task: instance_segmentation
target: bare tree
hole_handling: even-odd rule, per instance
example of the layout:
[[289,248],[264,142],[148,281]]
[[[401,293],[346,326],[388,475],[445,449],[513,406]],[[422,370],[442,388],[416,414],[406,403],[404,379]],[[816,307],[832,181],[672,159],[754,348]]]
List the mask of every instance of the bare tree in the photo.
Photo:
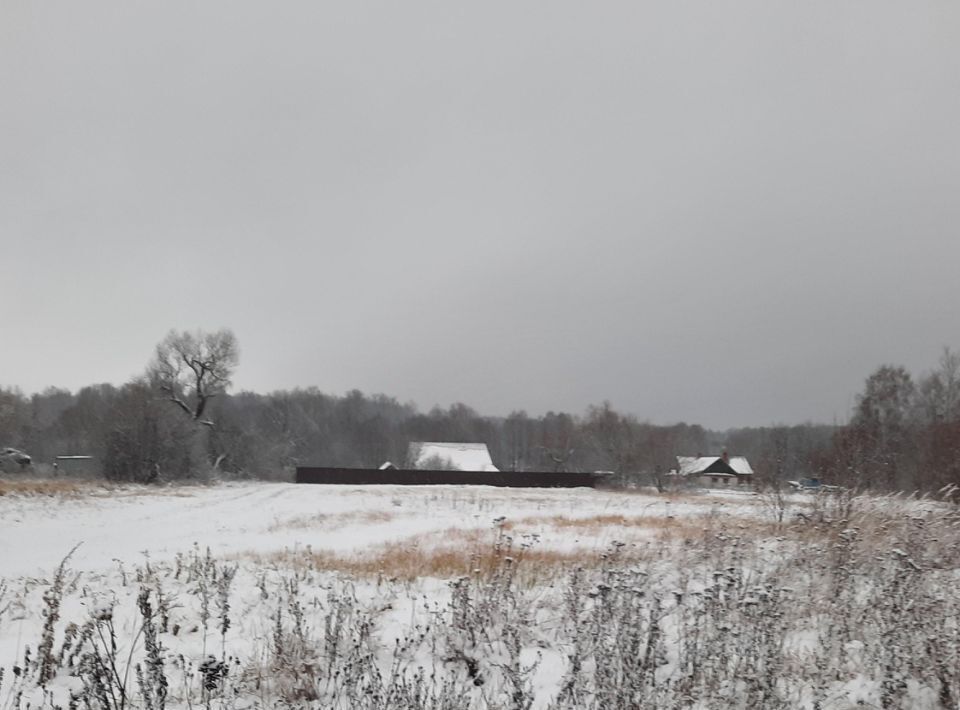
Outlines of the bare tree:
[[418,462],[415,468],[427,471],[457,471],[462,469],[449,457],[444,457],[436,454],[423,460]]
[[937,368],[922,378],[918,390],[919,415],[925,424],[937,424],[960,420],[960,353],[944,348]]
[[792,457],[789,430],[785,427],[775,427],[770,432],[768,446],[764,456],[760,459],[761,471],[755,478],[758,491],[762,499],[775,517],[778,525],[783,523],[788,504],[785,494],[785,477],[789,472],[788,463]]
[[239,357],[237,339],[229,328],[212,332],[171,330],[156,349],[155,357],[148,369],[149,376],[166,398],[198,424],[213,426],[213,422],[204,416],[211,399],[225,392],[231,384],[231,379]]
[[541,454],[541,465],[544,465],[543,458],[547,459],[549,468],[555,472],[565,472],[578,469],[572,458],[578,451],[578,438],[579,426],[575,419],[566,413],[555,413],[550,411],[539,421],[539,438],[534,440],[539,442],[535,447]]
[[611,470],[620,478],[635,475],[640,453],[644,449],[637,432],[640,426],[636,419],[629,415],[622,415],[613,409],[609,401],[604,401],[601,405],[588,407],[583,427],[594,450],[599,456],[603,466]]
[[914,462],[915,434],[911,415],[915,407],[916,388],[908,371],[902,366],[885,365],[879,368],[867,378],[863,392],[859,395],[857,405],[849,429],[857,436],[866,455],[865,464],[871,468],[871,485],[893,489],[909,489],[914,482],[910,475],[910,464]]

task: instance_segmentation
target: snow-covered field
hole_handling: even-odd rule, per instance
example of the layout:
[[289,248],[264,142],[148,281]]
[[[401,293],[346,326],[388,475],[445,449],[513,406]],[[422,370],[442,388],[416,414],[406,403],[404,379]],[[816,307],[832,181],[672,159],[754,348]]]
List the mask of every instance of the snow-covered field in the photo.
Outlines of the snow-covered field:
[[960,693],[960,526],[954,509],[933,501],[843,496],[776,498],[744,493],[678,494],[467,487],[322,486],[252,483],[203,487],[84,489],[48,495],[0,495],[0,710],[17,707],[215,707],[460,708],[803,707],[956,707]]
[[74,569],[103,570],[116,566],[116,559],[128,565],[142,562],[147,552],[153,560],[170,559],[199,543],[218,556],[247,551],[269,552],[305,545],[342,552],[360,550],[371,545],[451,529],[490,529],[494,518],[502,516],[512,519],[551,515],[582,517],[616,514],[655,517],[667,515],[755,515],[759,504],[754,497],[734,494],[703,496],[682,502],[671,502],[669,498],[581,489],[500,489],[485,487],[428,486],[321,486],[266,483],[247,483],[212,487],[128,488],[66,498],[0,496],[0,577],[48,575],[72,547],[79,544],[70,564]]

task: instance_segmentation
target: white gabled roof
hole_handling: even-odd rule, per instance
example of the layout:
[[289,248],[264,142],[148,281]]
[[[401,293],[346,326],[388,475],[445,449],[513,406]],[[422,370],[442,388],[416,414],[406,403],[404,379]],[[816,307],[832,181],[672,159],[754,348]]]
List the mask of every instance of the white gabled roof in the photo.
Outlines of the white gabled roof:
[[422,442],[411,442],[411,451],[416,457],[414,464],[415,468],[420,468],[422,463],[436,457],[447,460],[458,469],[464,471],[473,471],[496,472],[500,470],[494,466],[486,445],[482,443]]
[[677,456],[678,468],[680,475],[693,475],[701,472],[714,463],[720,457],[697,457]]
[[735,472],[739,474],[752,474],[754,473],[746,457],[739,456],[735,457],[730,457],[728,463]]
[[[678,470],[680,475],[696,475],[706,470],[723,457],[717,456],[707,456],[695,457],[677,456]],[[734,471],[739,474],[752,474],[754,473],[746,457],[738,456],[729,458],[727,462]]]

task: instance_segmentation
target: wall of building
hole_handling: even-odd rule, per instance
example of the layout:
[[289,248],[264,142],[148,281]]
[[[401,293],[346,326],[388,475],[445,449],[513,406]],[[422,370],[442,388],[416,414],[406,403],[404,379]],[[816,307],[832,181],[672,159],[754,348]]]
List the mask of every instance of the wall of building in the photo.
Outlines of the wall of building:
[[525,487],[532,488],[555,487],[569,488],[574,487],[595,487],[598,477],[590,473],[450,471],[331,468],[312,467],[297,467],[296,474],[296,483],[366,485],[483,485],[505,487]]

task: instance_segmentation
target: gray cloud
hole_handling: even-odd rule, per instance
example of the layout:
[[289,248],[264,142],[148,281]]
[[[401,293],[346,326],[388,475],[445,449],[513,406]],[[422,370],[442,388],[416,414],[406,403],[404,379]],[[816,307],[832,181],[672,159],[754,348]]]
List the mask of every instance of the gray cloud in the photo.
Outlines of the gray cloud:
[[655,421],[688,420],[718,426],[842,418],[863,377],[879,363],[894,360],[917,370],[933,363],[942,344],[957,342],[960,152],[960,6],[941,0],[790,3],[769,0],[520,4],[239,2],[129,4],[93,0],[80,6],[15,2],[0,4],[0,220],[4,277],[0,307],[8,335],[0,352],[0,380],[27,388],[123,380],[139,371],[168,328],[233,326],[244,349],[236,385],[259,390],[315,384],[328,391],[383,391],[427,405],[463,400],[486,412],[575,410],[602,399]]

